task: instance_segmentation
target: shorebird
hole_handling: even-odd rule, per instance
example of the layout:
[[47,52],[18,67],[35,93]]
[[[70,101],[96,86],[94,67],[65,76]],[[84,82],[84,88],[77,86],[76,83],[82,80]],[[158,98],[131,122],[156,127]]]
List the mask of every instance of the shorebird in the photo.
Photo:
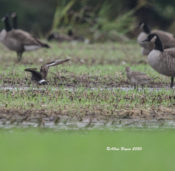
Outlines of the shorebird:
[[47,83],[46,79],[48,74],[49,69],[51,66],[55,66],[66,62],[70,60],[69,58],[61,60],[56,60],[45,64],[41,66],[40,71],[36,71],[38,70],[35,68],[26,68],[25,70],[26,72],[30,72],[32,75],[31,80],[36,82],[40,85],[44,84],[48,84]]
[[[1,33],[0,36],[0,42],[6,46],[9,50],[16,51],[17,55],[17,58],[19,62],[22,58],[22,56],[23,52],[28,51],[34,50],[38,49],[42,47],[45,48],[49,48],[49,45],[46,44],[41,42],[41,41],[35,38],[29,33],[20,29],[16,29],[11,27],[10,25],[8,16],[4,16],[2,20],[3,20],[5,28],[5,32]],[[15,25],[14,23],[17,22],[17,18],[13,17],[13,25],[14,27]],[[14,21],[15,18],[16,21]],[[17,27],[17,24],[16,25]]]
[[164,49],[163,46],[163,45],[158,35],[156,34],[151,34],[143,41],[146,42],[150,42],[154,43],[154,48],[149,54],[147,58],[148,58],[148,62],[152,68],[158,72],[159,73],[163,75],[171,77],[171,81],[170,86],[172,89],[174,84],[175,70],[175,48]]
[[150,79],[146,74],[141,72],[137,72],[131,71],[129,67],[126,67],[125,69],[127,77],[127,78],[132,85],[134,85],[134,89],[135,88],[139,85],[143,86],[142,87],[151,81],[151,77]]

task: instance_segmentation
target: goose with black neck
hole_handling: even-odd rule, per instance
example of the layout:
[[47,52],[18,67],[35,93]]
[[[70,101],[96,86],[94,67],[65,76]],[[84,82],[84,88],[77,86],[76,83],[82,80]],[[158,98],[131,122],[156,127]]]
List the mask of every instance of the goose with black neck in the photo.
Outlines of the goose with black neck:
[[154,45],[154,47],[149,54],[147,58],[149,63],[151,67],[159,73],[166,76],[171,77],[171,82],[170,86],[172,89],[174,84],[175,70],[175,48],[164,49],[163,46],[162,42],[157,34],[151,34],[143,41],[146,42],[152,42]]
[[142,22],[139,25],[140,30],[141,28],[141,32],[138,36],[137,41],[142,48],[142,54],[144,55],[148,55],[150,51],[154,48],[154,44],[151,42],[145,42],[142,40],[144,40],[151,34],[157,34],[159,37],[162,43],[164,49],[175,47],[175,39],[173,35],[173,34],[160,30],[151,30],[149,26],[146,23]]
[[41,41],[35,38],[29,33],[20,29],[16,29],[14,28],[12,29],[11,25],[10,25],[8,16],[4,16],[6,17],[3,17],[4,27],[5,27],[5,31],[4,33],[0,35],[0,42],[4,45],[10,50],[15,51],[17,54],[18,63],[22,58],[22,56],[23,52],[27,51],[34,50],[38,49],[42,47],[45,48],[49,48],[49,45],[46,44],[41,42]]

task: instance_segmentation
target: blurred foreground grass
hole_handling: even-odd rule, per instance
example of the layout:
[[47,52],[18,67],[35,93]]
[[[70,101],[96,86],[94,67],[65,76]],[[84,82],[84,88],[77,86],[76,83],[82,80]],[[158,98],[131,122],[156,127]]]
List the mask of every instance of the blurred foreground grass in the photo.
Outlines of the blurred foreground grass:
[[[104,131],[83,131],[85,130],[77,131],[55,131],[30,129],[22,130],[14,129],[16,130],[0,130],[0,170],[5,171],[49,171],[47,170],[56,171],[60,170],[63,171],[69,171],[67,170],[76,171],[80,170],[87,171],[93,170],[96,171],[104,171],[108,170],[112,171],[121,170],[128,171],[126,170],[138,171],[142,170],[167,171],[174,170],[174,164],[175,150],[174,146],[175,138],[174,130],[154,130],[150,131],[140,130],[136,130]],[[143,147],[142,151],[107,151],[105,147]]]

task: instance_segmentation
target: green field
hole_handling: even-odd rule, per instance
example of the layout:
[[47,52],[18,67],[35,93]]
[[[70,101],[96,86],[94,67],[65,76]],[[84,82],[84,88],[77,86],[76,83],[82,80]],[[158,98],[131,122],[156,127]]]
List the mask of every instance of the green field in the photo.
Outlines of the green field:
[[[50,170],[55,171],[60,170],[65,171],[70,170],[74,171],[81,170],[87,171],[92,170],[101,171],[112,170],[110,171],[121,170],[130,171],[128,170],[138,171],[142,170],[145,171],[149,170],[160,171],[173,171],[175,167],[173,163],[175,155],[175,151],[174,147],[175,137],[174,130],[154,130],[150,131],[142,130],[137,130],[99,131],[96,130],[92,131],[65,131],[41,130],[32,129],[28,130],[0,130],[0,149],[1,153],[0,162],[0,170],[9,171],[24,171],[22,170],[31,171],[46,171]],[[127,148],[142,147],[142,151],[107,151],[106,147],[115,147],[119,148],[123,147]]]

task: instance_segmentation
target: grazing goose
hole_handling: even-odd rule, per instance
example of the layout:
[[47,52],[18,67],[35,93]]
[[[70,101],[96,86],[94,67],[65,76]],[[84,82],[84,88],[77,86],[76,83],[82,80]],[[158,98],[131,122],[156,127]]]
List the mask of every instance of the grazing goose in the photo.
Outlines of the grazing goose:
[[57,32],[54,32],[50,34],[49,35],[47,38],[48,41],[55,40],[61,42],[65,42],[63,41],[68,42],[75,41],[84,42],[85,42],[85,38],[80,36],[75,35],[71,29],[69,29],[67,35],[65,34],[61,34]]
[[35,81],[36,82],[40,85],[45,84],[47,84],[47,81],[46,80],[49,68],[49,67],[54,66],[61,64],[70,60],[68,57],[67,59],[61,60],[56,60],[45,64],[41,66],[40,71],[36,71],[38,70],[35,68],[29,68],[25,69],[26,72],[30,72],[32,75],[31,80]]
[[73,38],[67,35],[61,34],[57,33],[59,32],[53,32],[55,33],[51,33],[47,38],[48,41],[57,40],[55,41],[64,42],[69,42],[73,40]]
[[172,88],[174,83],[175,69],[175,48],[164,49],[161,41],[158,35],[156,34],[151,34],[143,41],[146,42],[153,42],[154,44],[154,48],[149,54],[147,58],[148,58],[148,62],[154,70],[155,70],[161,74],[171,77],[171,82],[170,87]]
[[162,42],[163,44],[164,49],[175,47],[175,39],[173,35],[173,34],[163,31],[159,30],[154,30],[150,31],[152,30],[148,27],[148,25],[142,22],[139,24],[139,28],[143,31],[138,35],[137,40],[138,44],[139,43],[142,48],[142,54],[144,55],[148,55],[150,51],[154,48],[154,44],[151,42],[146,42],[142,41],[145,40],[149,34],[157,34]]
[[134,88],[138,87],[136,86],[139,85],[143,86],[152,80],[144,73],[131,71],[129,67],[126,67],[125,69],[127,77],[127,78],[130,82],[133,86],[134,84]]
[[3,17],[3,19],[5,27],[6,33],[0,36],[0,41],[9,49],[13,51],[16,51],[17,55],[18,62],[19,61],[20,61],[22,57],[23,52],[26,51],[35,50],[42,47],[46,48],[50,48],[49,47],[47,44],[43,43],[37,39],[35,38],[27,32],[24,31],[20,29],[12,29],[9,23],[9,20],[7,16],[5,17]]
[[75,41],[84,42],[85,40],[85,38],[81,36],[75,35],[75,33],[71,30],[73,29],[69,29],[67,35],[68,33],[69,38],[70,37]]

